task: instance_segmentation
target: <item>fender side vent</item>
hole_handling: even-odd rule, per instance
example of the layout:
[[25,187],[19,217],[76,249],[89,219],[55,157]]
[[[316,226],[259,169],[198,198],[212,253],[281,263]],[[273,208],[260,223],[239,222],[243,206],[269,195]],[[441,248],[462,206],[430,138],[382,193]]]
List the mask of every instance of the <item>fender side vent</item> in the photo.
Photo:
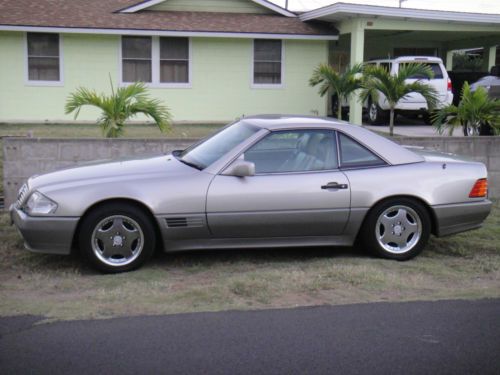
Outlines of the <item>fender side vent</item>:
[[176,217],[174,218],[166,218],[167,227],[173,228],[188,227],[202,227],[204,224],[203,218],[199,217]]

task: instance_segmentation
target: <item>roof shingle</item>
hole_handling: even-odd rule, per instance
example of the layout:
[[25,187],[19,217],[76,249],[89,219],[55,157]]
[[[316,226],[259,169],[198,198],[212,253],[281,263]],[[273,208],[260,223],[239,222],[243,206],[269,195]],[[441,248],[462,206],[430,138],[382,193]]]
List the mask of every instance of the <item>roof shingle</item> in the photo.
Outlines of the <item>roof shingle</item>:
[[313,36],[324,35],[337,35],[337,30],[323,22],[303,22],[297,17],[288,17],[279,15],[231,13],[199,12],[183,12],[143,11],[135,13],[121,13],[117,11],[138,3],[138,0],[36,0],[0,0],[0,25],[17,26],[80,28],[138,30],[239,33],[285,34]]

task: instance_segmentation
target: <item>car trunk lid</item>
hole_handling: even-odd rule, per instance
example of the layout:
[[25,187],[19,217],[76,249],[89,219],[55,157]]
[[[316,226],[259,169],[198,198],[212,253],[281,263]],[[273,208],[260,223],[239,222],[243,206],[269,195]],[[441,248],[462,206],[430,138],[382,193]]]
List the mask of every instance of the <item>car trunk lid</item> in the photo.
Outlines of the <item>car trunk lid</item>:
[[404,145],[402,146],[419,155],[425,159],[425,161],[430,162],[455,163],[466,163],[475,162],[473,159],[458,155],[455,154],[442,152],[435,150],[417,146]]

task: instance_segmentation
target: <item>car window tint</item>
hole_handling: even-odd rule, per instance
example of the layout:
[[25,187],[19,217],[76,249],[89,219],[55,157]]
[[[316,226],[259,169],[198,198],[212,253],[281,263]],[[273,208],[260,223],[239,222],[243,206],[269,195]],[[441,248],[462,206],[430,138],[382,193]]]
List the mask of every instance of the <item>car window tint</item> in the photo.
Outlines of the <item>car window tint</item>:
[[256,173],[275,173],[298,172],[329,170],[338,168],[336,143],[335,140],[335,132],[330,130],[294,130],[292,131],[277,131],[270,134],[249,149],[244,154],[244,159],[253,162],[256,168]]
[[349,137],[339,133],[341,166],[344,167],[353,167],[374,166],[383,165],[386,163],[384,161],[360,144]]
[[[433,79],[443,79],[444,77],[441,68],[440,64],[436,63],[425,63],[425,65],[429,66],[433,72],[434,76],[433,75]],[[426,79],[429,78],[425,75],[414,75],[409,77],[411,79]]]
[[380,63],[380,67],[381,67],[388,71],[389,72],[391,72],[391,68],[392,64],[387,62],[388,63]]

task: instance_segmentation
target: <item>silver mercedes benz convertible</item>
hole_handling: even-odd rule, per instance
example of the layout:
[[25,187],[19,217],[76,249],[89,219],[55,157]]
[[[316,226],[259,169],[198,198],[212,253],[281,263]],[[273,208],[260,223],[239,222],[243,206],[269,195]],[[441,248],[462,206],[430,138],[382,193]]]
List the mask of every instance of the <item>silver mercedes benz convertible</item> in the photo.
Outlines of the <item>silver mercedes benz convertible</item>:
[[457,156],[404,147],[361,127],[317,117],[257,116],[242,119],[184,150],[175,151],[169,155],[83,166],[31,177],[20,190],[17,202],[10,207],[12,220],[22,233],[27,248],[35,252],[67,254],[76,248],[102,272],[118,272],[132,270],[142,265],[158,247],[167,252],[198,249],[353,245],[357,240],[365,248],[384,258],[407,260],[420,253],[431,235],[442,236],[480,227],[490,211],[491,203],[487,198],[487,170],[483,164],[464,160]]

